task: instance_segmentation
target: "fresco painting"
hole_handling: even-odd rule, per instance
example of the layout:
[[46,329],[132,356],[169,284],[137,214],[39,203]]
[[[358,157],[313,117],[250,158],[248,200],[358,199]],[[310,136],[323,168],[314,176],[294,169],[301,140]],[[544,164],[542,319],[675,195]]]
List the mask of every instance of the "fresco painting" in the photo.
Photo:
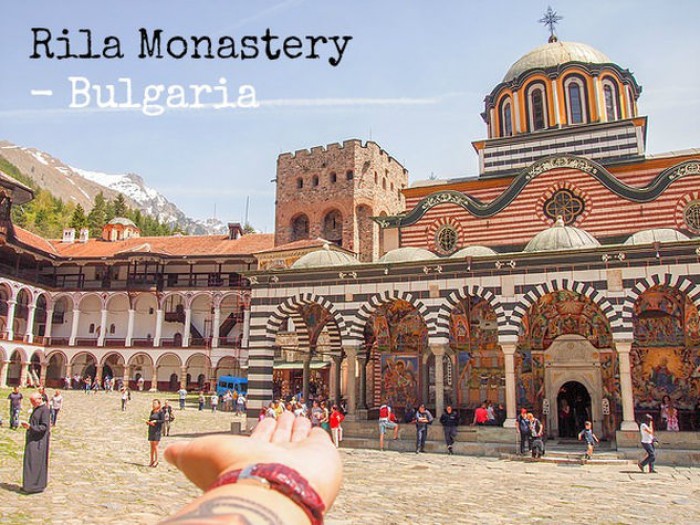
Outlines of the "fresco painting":
[[419,375],[418,370],[419,364],[419,360],[418,356],[387,354],[381,355],[381,382],[382,398],[387,399],[396,407],[404,407],[408,405],[416,406],[419,398]]

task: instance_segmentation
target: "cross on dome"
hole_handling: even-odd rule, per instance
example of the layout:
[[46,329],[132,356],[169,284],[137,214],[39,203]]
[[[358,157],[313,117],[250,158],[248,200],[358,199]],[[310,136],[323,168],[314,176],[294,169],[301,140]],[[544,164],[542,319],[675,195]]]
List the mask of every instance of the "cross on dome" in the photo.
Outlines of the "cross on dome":
[[556,13],[551,6],[548,6],[547,10],[542,18],[538,21],[548,27],[550,33],[549,42],[552,43],[558,40],[555,34],[555,27],[558,22],[564,18]]

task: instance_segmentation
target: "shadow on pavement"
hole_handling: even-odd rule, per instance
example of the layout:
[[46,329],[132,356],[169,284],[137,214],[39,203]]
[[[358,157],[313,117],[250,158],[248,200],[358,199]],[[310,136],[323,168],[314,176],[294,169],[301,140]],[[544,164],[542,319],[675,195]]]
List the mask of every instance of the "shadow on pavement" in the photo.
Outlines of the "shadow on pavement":
[[19,485],[11,483],[1,482],[0,483],[0,488],[9,492],[22,493],[21,488]]

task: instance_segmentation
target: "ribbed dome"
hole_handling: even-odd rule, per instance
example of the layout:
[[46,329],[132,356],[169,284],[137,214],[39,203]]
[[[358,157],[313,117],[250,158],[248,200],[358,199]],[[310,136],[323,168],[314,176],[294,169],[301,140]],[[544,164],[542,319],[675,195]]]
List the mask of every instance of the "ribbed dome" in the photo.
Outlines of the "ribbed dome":
[[514,80],[528,70],[549,68],[571,62],[577,62],[599,64],[610,63],[612,62],[608,56],[592,47],[586,44],[571,42],[566,42],[556,41],[554,42],[545,44],[532,50],[523,56],[512,65],[504,77],[502,82],[508,82]]
[[306,254],[292,264],[291,269],[302,269],[354,265],[359,264],[357,259],[346,253],[341,251],[331,250],[329,245],[325,244],[323,248]]
[[629,237],[624,243],[624,245],[638,245],[651,244],[655,242],[672,242],[689,240],[689,237],[674,229],[668,228],[664,228],[660,229],[650,229],[637,232]]
[[398,263],[405,262],[422,261],[435,259],[439,258],[435,254],[425,249],[413,247],[404,247],[389,251],[380,258],[378,262],[383,263]]
[[107,223],[111,225],[115,225],[119,224],[120,225],[136,227],[135,223],[129,219],[122,217],[116,217],[114,218]]
[[583,230],[572,227],[565,226],[562,219],[559,217],[553,226],[537,234],[525,247],[524,252],[530,252],[551,251],[577,249],[592,248],[600,246],[600,243],[590,234]]
[[488,256],[497,255],[497,252],[485,246],[477,245],[472,245],[461,249],[456,252],[449,257],[452,258],[460,258],[469,257]]

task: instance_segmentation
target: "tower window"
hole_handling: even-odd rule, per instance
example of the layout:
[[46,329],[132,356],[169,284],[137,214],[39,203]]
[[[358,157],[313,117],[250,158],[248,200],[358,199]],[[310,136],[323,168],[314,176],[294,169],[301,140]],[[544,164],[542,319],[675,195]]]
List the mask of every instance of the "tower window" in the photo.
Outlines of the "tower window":
[[603,84],[603,89],[605,105],[606,117],[607,121],[613,121],[620,118],[618,100],[616,87],[614,85],[610,80],[605,80]]
[[567,95],[568,111],[568,119],[569,124],[580,124],[586,122],[585,103],[585,92],[583,83],[580,79],[573,77],[575,78],[569,78],[565,83]]
[[292,229],[291,236],[291,241],[295,241],[309,238],[309,221],[307,216],[303,214],[296,216],[292,221],[291,228]]
[[376,171],[374,173],[374,183],[377,184],[378,184],[378,175]]
[[505,99],[507,100],[502,104],[501,109],[501,136],[505,137],[513,135],[512,116],[512,107],[509,99]]
[[346,180],[351,181],[349,180],[353,180],[354,176],[354,172],[352,170],[348,170],[346,173]]
[[316,175],[315,174],[312,178],[312,185],[313,187],[317,187],[319,184],[319,177]]
[[387,186],[386,183],[386,179],[384,178],[382,182],[382,186],[385,191]]
[[331,172],[329,177],[330,183],[335,184],[337,181],[337,175],[335,172]]
[[297,189],[303,189],[304,185],[303,178],[299,177],[301,178],[297,178]]
[[536,86],[529,91],[529,101],[530,109],[529,113],[530,121],[530,128],[532,132],[546,128],[546,110],[544,96],[544,89],[540,86]]

